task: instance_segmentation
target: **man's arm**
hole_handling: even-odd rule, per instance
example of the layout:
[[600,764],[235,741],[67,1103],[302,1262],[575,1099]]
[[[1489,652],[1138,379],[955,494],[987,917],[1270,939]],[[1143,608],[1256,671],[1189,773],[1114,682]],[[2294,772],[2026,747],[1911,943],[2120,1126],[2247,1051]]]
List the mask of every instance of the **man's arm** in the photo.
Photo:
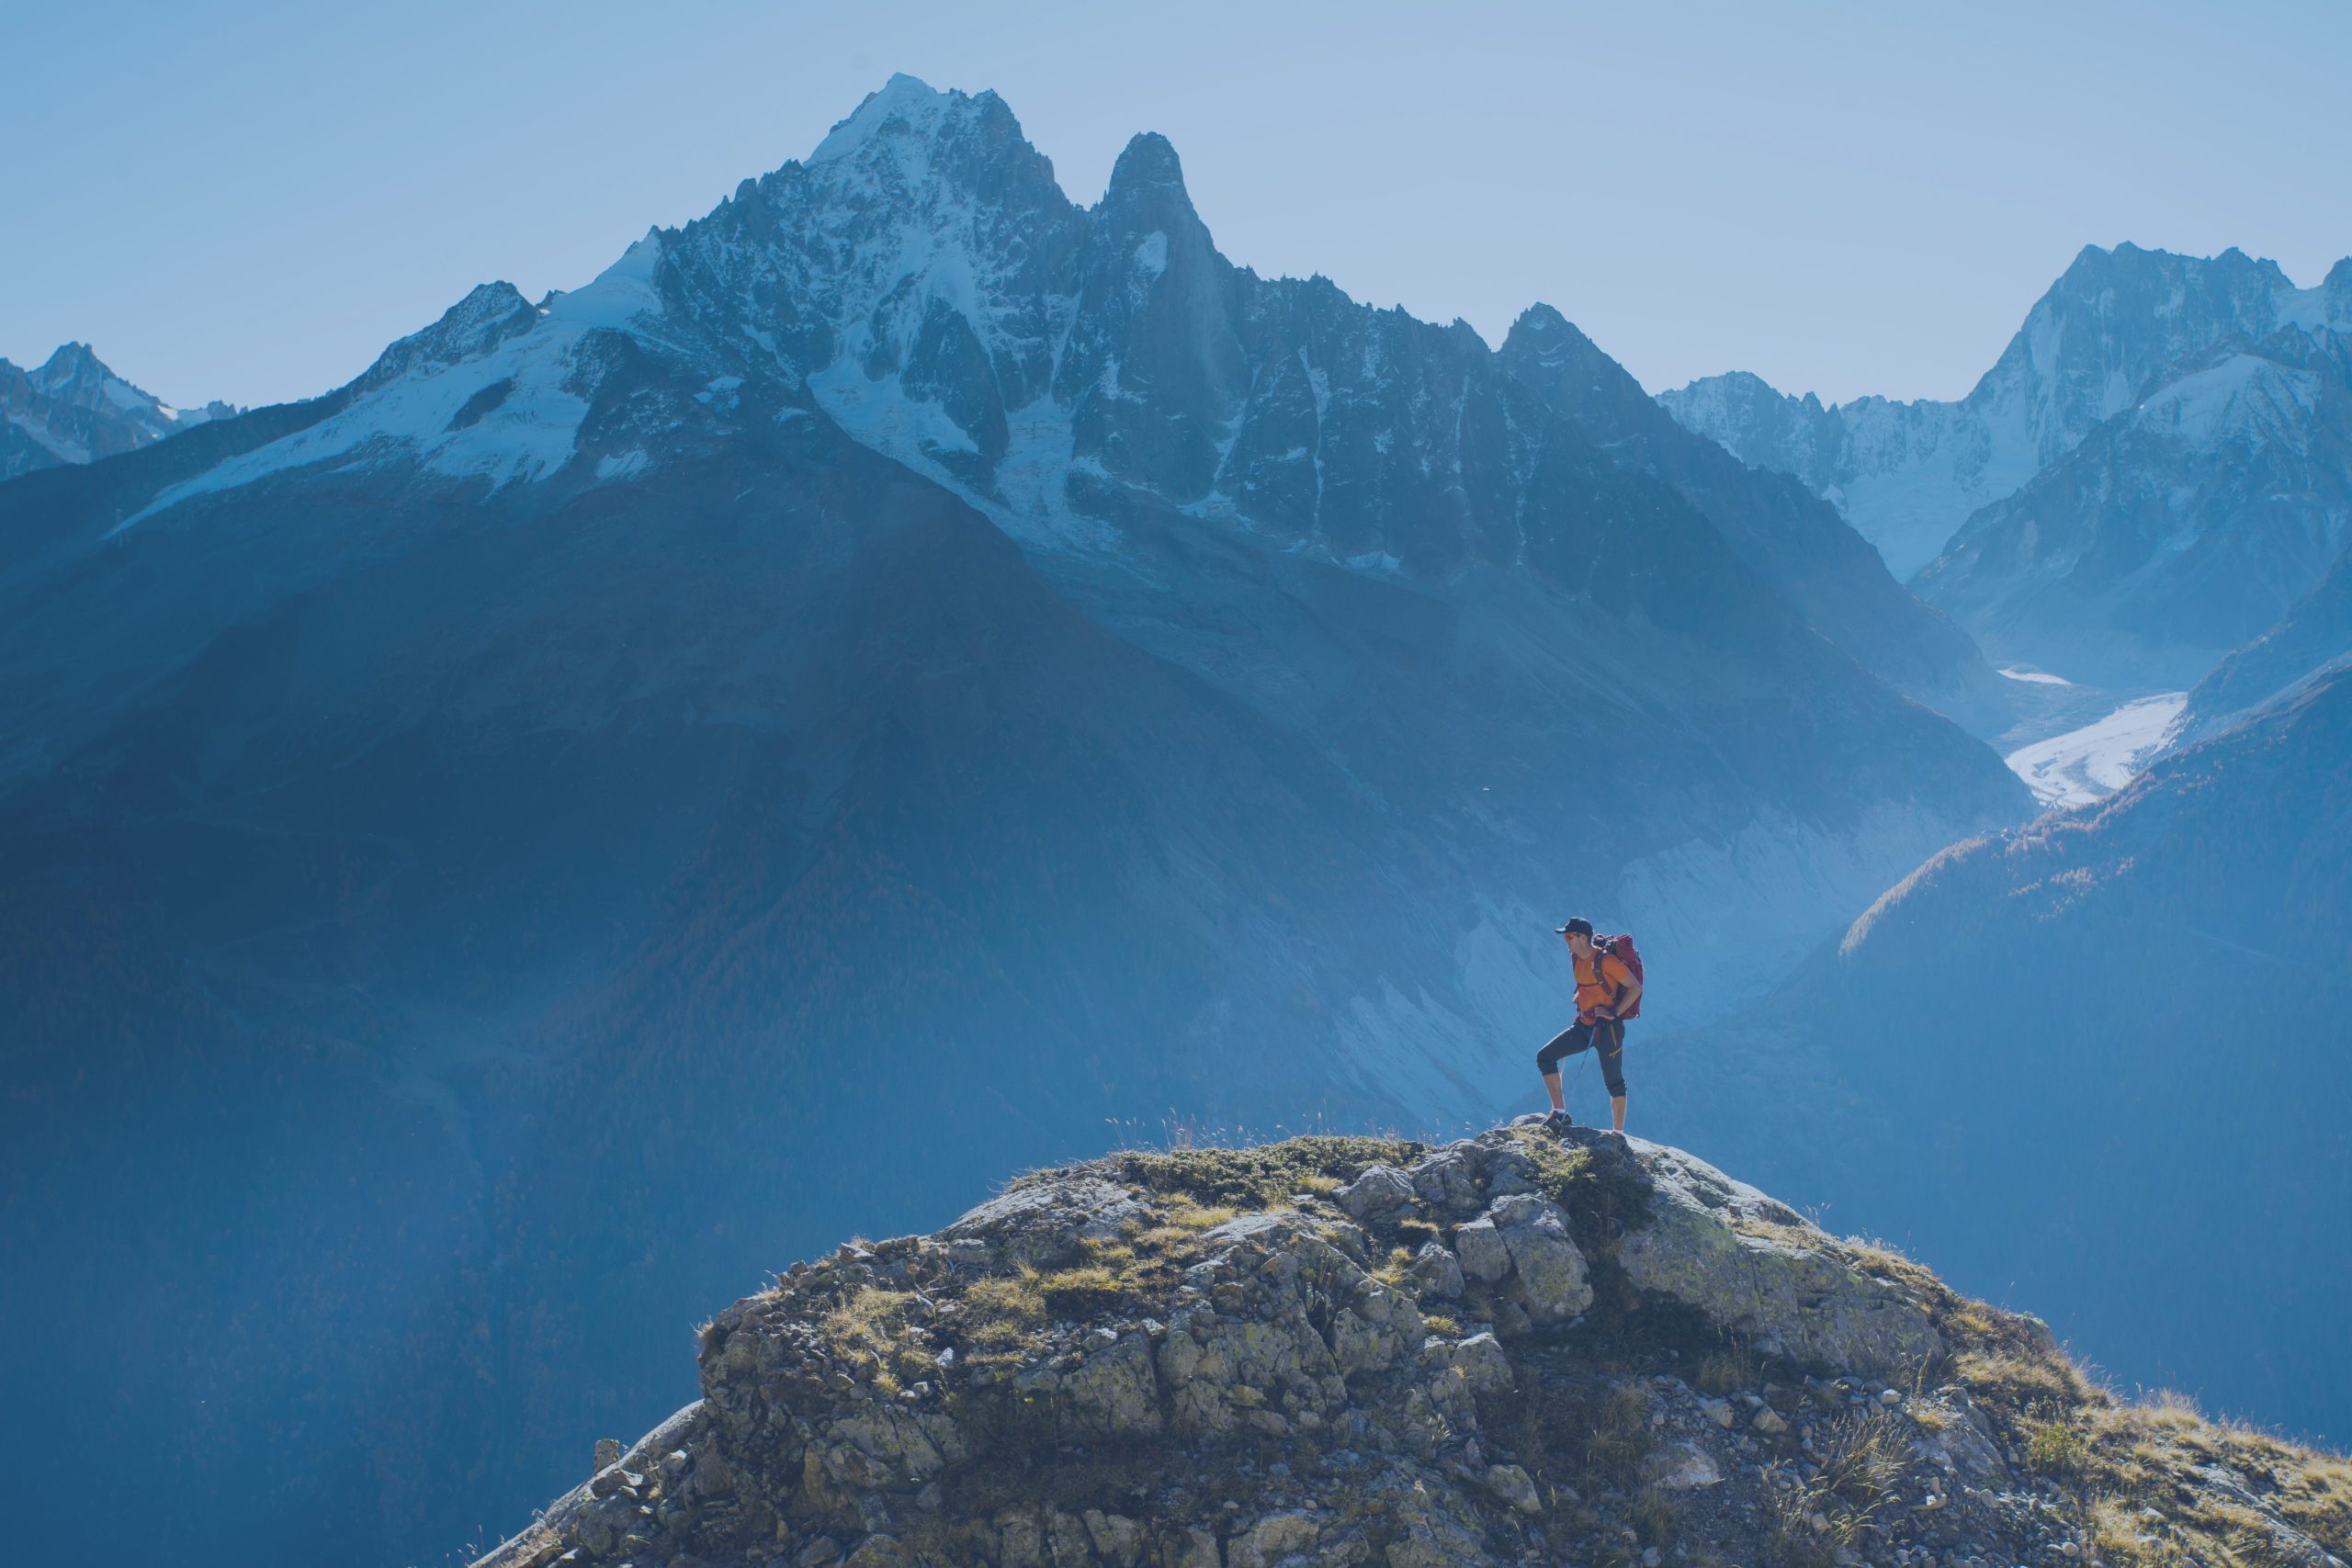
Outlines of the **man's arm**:
[[1623,977],[1623,987],[1613,992],[1611,1006],[1602,1010],[1604,1016],[1613,1018],[1620,1017],[1638,1000],[1643,989],[1642,982],[1632,972],[1630,968],[1612,957],[1604,962],[1614,966],[1618,975]]

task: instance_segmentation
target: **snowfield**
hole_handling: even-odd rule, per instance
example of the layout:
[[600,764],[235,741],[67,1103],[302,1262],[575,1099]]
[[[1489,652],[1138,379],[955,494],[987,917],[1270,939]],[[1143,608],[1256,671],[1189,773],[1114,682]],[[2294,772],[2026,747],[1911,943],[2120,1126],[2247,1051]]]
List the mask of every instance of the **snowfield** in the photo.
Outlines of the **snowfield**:
[[2188,694],[2176,692],[2137,699],[2091,724],[2030,745],[2007,756],[2007,763],[2047,807],[2064,808],[2092,803],[2123,787],[2159,746],[2186,705]]

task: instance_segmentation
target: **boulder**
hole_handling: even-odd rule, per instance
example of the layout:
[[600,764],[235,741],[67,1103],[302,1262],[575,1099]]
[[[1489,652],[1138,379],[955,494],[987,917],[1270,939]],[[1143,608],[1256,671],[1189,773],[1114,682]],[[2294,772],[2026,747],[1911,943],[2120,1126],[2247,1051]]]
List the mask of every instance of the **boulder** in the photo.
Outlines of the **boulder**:
[[1978,1483],[2006,1480],[2007,1468],[1998,1445],[1981,1413],[1966,1403],[1947,1399],[1920,1400],[1911,1411],[1918,1429],[1910,1449],[1915,1458],[1934,1465],[1941,1473]]
[[[617,1472],[643,1472],[659,1467],[665,1453],[682,1450],[702,1462],[697,1468],[697,1483],[704,1470],[716,1478],[728,1475],[724,1462],[708,1450],[709,1413],[705,1400],[695,1400],[676,1412],[624,1450],[617,1439],[601,1439],[594,1449],[599,1464],[595,1474],[548,1506],[542,1518],[548,1531],[559,1533],[576,1529],[585,1510],[599,1495],[594,1489],[598,1476]],[[501,1568],[526,1560],[528,1552],[518,1551],[511,1559],[493,1553],[485,1561]]]
[[1508,1391],[1514,1385],[1514,1371],[1507,1353],[1492,1332],[1480,1332],[1457,1342],[1433,1338],[1424,1346],[1424,1355],[1433,1362],[1454,1371],[1475,1395]]
[[1224,1568],[1221,1549],[1216,1537],[1208,1530],[1194,1526],[1186,1528],[1181,1536],[1170,1541],[1163,1559],[1170,1568]]
[[1418,1162],[1408,1170],[1419,1200],[1431,1207],[1464,1213],[1475,1212],[1485,1204],[1484,1166],[1490,1153],[1475,1143],[1463,1143],[1442,1149]]
[[1464,1564],[1492,1562],[1478,1536],[1443,1513],[1430,1513],[1408,1516],[1399,1535],[1386,1547],[1387,1568],[1461,1568]]
[[940,1239],[951,1249],[975,1242],[985,1245],[993,1262],[1046,1268],[1066,1266],[1080,1258],[1085,1241],[1114,1238],[1125,1224],[1145,1223],[1150,1211],[1125,1188],[1092,1175],[1046,1178],[1020,1186],[972,1209],[940,1233]]
[[1515,1144],[1508,1144],[1495,1150],[1488,1162],[1486,1182],[1487,1195],[1491,1199],[1534,1191],[1537,1168],[1532,1156]]
[[1081,1517],[1061,1509],[1047,1509],[1046,1517],[1046,1540],[1053,1568],[1090,1568],[1092,1561],[1091,1540]]
[[1537,1326],[1561,1322],[1582,1313],[1595,1299],[1585,1260],[1570,1235],[1566,1213],[1549,1200],[1530,1192],[1498,1199],[1488,1214],[1510,1256],[1515,1275],[1510,1291]]
[[1651,1453],[1645,1465],[1650,1482],[1665,1491],[1695,1490],[1720,1484],[1724,1478],[1715,1460],[1698,1444],[1686,1441],[1665,1444]]
[[1101,1560],[1114,1568],[1135,1568],[1141,1558],[1144,1545],[1144,1533],[1141,1526],[1134,1519],[1119,1515],[1108,1515],[1098,1509],[1087,1509],[1081,1517],[1090,1540]]
[[1515,1464],[1498,1464],[1489,1467],[1485,1478],[1487,1488],[1509,1506],[1521,1512],[1532,1515],[1543,1512],[1543,1501],[1532,1479],[1523,1468]]
[[903,1568],[909,1560],[904,1550],[897,1540],[887,1534],[876,1533],[865,1538],[845,1559],[842,1568]]
[[1413,1206],[1418,1196],[1412,1178],[1394,1166],[1374,1165],[1334,1194],[1336,1202],[1352,1218],[1362,1224],[1370,1224],[1396,1214]]
[[1941,1352],[1943,1342],[1922,1306],[1894,1283],[1861,1273],[1834,1240],[1781,1204],[1685,1153],[1652,1145],[1641,1158],[1653,1187],[1648,1221],[1622,1242],[1616,1258],[1631,1283],[1694,1307],[1720,1330],[1747,1338],[1766,1354],[1877,1377],[1899,1378]]
[[1460,1299],[1464,1290],[1464,1269],[1453,1254],[1439,1243],[1430,1242],[1424,1245],[1411,1266],[1409,1277],[1417,1292],[1425,1298],[1447,1301]]
[[1139,1331],[1120,1337],[1112,1346],[1090,1355],[1084,1364],[1066,1378],[1062,1393],[1080,1427],[1091,1434],[1104,1436],[1133,1436],[1157,1433],[1161,1424],[1152,1342]]
[[1283,1213],[1259,1213],[1241,1216],[1202,1232],[1201,1244],[1209,1252],[1221,1252],[1236,1243],[1252,1243],[1263,1247],[1277,1247],[1295,1235],[1305,1233],[1302,1223],[1296,1215]]
[[1001,1568],[1046,1568],[1047,1559],[1043,1525],[1035,1513],[1023,1508],[1001,1513],[995,1522]]
[[1266,1516],[1227,1541],[1225,1548],[1225,1568],[1269,1568],[1287,1557],[1313,1552],[1320,1533],[1320,1523],[1314,1514],[1302,1510],[1285,1510]]
[[1458,1227],[1453,1237],[1453,1250],[1464,1275],[1486,1284],[1495,1284],[1510,1273],[1513,1260],[1492,1219],[1485,1216]]

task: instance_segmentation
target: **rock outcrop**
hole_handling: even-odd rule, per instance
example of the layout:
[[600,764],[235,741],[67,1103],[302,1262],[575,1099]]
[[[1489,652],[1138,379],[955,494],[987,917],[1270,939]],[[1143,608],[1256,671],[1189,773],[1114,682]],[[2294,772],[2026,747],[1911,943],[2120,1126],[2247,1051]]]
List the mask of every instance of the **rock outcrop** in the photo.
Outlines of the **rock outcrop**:
[[[701,1398],[627,1450],[605,1445],[595,1472],[477,1568],[891,1568],[922,1563],[1022,1568],[1262,1568],[1317,1562],[1413,1568],[1497,1562],[1709,1562],[2009,1563],[2193,1559],[2211,1529],[2271,1561],[2335,1566],[2352,1526],[2352,1468],[2171,1409],[2122,1407],[2082,1380],[2038,1322],[1960,1299],[1922,1269],[1873,1247],[1834,1239],[1776,1202],[1681,1152],[1576,1129],[1558,1138],[1521,1123],[1437,1149],[1381,1139],[1309,1138],[1255,1149],[1124,1155],[1027,1177],[936,1235],[852,1244],[725,1310],[701,1332]],[[2136,1492],[2102,1468],[2128,1449],[2143,1482]],[[2149,1456],[2183,1442],[2177,1473]]]

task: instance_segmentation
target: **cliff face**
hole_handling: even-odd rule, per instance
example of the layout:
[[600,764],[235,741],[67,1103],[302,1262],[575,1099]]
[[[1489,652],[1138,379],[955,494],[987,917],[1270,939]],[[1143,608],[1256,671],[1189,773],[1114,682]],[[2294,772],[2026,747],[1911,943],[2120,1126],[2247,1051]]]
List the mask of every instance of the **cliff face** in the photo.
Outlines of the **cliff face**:
[[594,1473],[477,1568],[989,1565],[992,1568],[1269,1568],[1279,1563],[1713,1562],[1798,1564],[2258,1562],[2332,1566],[2352,1551],[2352,1466],[2168,1406],[2125,1406],[2086,1382],[2037,1322],[1956,1296],[1924,1269],[1866,1243],[1833,1239],[1777,1201],[1677,1150],[1576,1129],[1555,1138],[1526,1120],[1442,1148],[1379,1139],[1310,1137],[1255,1149],[1124,1155],[1026,1177],[935,1235],[853,1244],[726,1310],[701,1331],[701,1398],[627,1450],[601,1444]]

